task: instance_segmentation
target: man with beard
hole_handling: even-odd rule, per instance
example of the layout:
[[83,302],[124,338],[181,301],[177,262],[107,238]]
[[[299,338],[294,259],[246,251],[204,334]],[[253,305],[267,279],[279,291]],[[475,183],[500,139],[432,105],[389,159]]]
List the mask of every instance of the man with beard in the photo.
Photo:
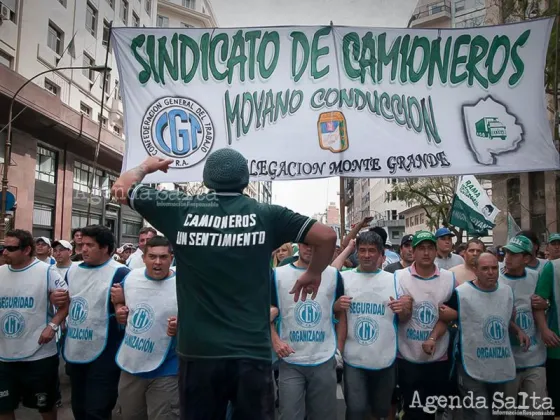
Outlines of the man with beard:
[[279,368],[279,420],[303,420],[307,412],[307,420],[336,420],[336,411],[337,405],[336,390],[337,384],[335,352],[339,354],[337,350],[337,337],[333,320],[333,306],[336,311],[335,302],[345,293],[339,272],[334,267],[328,267],[322,272],[321,288],[315,299],[296,303],[290,292],[302,272],[308,268],[312,253],[311,247],[303,243],[299,243],[299,257],[294,263],[274,269],[272,289],[272,308],[278,308],[279,325],[271,324],[272,341],[274,350],[280,359]]
[[413,235],[404,235],[401,240],[400,251],[400,261],[388,265],[383,269],[389,273],[393,273],[397,270],[409,267],[414,261],[413,254],[412,243]]
[[68,328],[64,346],[63,355],[67,363],[71,386],[71,403],[75,419],[104,420],[111,418],[111,413],[117,401],[118,385],[120,370],[115,361],[115,356],[123,337],[123,333],[116,321],[113,306],[110,301],[110,291],[113,284],[120,283],[130,270],[113,260],[111,256],[115,247],[115,240],[113,234],[107,227],[96,225],[82,228],[82,263],[71,267],[66,274],[71,302],[68,319]]
[[483,242],[478,239],[472,239],[467,242],[465,252],[465,263],[451,268],[450,271],[455,274],[457,285],[460,285],[467,281],[473,281],[476,277],[476,260],[485,250],[485,246]]
[[339,346],[344,348],[344,391],[347,408],[346,413],[346,420],[363,420],[371,414],[376,418],[388,418],[391,408],[391,399],[396,383],[397,321],[406,322],[410,317],[412,305],[410,298],[404,296],[398,283],[390,273],[380,270],[379,265],[384,252],[384,244],[382,238],[372,230],[359,235],[356,240],[357,253],[359,264],[357,268],[342,273],[345,291],[345,296],[341,297],[335,306],[335,311],[343,310],[340,320],[340,332],[339,341],[346,340]]

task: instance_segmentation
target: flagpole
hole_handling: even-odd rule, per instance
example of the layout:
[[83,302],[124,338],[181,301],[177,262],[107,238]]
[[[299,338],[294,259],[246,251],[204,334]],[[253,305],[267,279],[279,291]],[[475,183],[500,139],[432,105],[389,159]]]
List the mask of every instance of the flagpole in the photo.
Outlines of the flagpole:
[[[106,70],[103,74],[101,105],[98,124],[98,132],[96,145],[93,163],[90,175],[91,179],[88,179],[89,189],[88,205],[87,210],[86,221],[87,225],[90,225],[91,215],[91,209],[93,190],[93,184],[97,170],[101,139],[103,115],[104,111],[106,93],[107,75]],[[106,47],[105,67],[107,70],[111,42],[112,20],[109,24],[109,35]],[[105,207],[101,208],[102,214],[102,219],[105,212]]]

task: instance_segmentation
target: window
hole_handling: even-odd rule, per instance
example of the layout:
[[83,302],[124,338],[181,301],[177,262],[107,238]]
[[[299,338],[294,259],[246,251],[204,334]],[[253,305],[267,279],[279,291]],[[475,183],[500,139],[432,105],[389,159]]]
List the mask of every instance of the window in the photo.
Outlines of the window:
[[[91,67],[95,65],[95,63],[94,59],[85,52],[83,54],[83,66],[86,67]],[[94,79],[94,71],[90,68],[83,68],[82,71],[83,75],[91,81],[95,80]]]
[[109,41],[110,27],[109,21],[105,20],[103,22],[103,33],[102,44],[103,46],[107,46]]
[[193,28],[196,26],[182,22],[180,23],[181,27],[186,28]]
[[98,123],[100,123],[104,129],[105,127],[106,129],[108,120],[107,118],[103,116],[99,113],[98,116]]
[[145,6],[145,10],[148,15],[151,15],[151,11],[152,7],[151,4],[151,0],[146,0]]
[[121,95],[120,91],[119,82],[117,79],[115,82],[114,96],[114,100],[115,99],[121,100]]
[[115,0],[106,0],[109,5],[110,5],[111,9],[115,10],[114,9],[115,5]]
[[60,87],[51,81],[45,78],[44,81],[44,85],[45,89],[51,93],[56,96],[59,96],[60,94]]
[[0,50],[0,64],[4,65],[9,68],[11,69],[12,67],[13,60],[12,56],[9,55]]
[[168,27],[169,25],[169,19],[170,18],[159,15],[157,15],[157,19],[156,24],[157,27]]
[[103,179],[102,188],[103,195],[108,199],[110,200],[111,198],[111,189],[118,177],[110,174],[107,174],[105,178]]
[[4,155],[5,143],[7,136],[7,130],[3,130],[5,131],[0,132],[0,163],[4,163]]
[[391,234],[391,239],[395,240],[400,238],[401,233],[398,231],[392,231]]
[[118,135],[121,135],[121,128],[117,125],[116,124],[113,128],[113,132]]
[[455,11],[458,12],[463,11],[465,8],[465,0],[457,0],[455,3]]
[[182,0],[183,6],[187,8],[195,9],[195,0]]
[[103,79],[104,81],[105,79],[105,83],[104,90],[105,88],[105,93],[108,94],[110,93],[110,73],[108,72],[104,72],[104,79],[102,77],[100,80],[100,85],[103,90]]
[[[73,189],[87,193],[88,193],[89,189],[89,182],[93,169],[92,167],[79,161],[75,161],[74,166],[74,170]],[[103,172],[97,168],[93,181],[93,187],[92,194],[99,196],[101,195],[102,182]]]
[[129,5],[127,0],[121,0],[120,15],[121,20],[125,23],[125,26],[127,24],[128,16]]
[[135,27],[140,27],[140,19],[138,15],[134,12],[132,14],[132,25]]
[[86,6],[86,21],[85,26],[88,32],[95,37],[96,36],[97,22],[97,11],[92,4],[88,2]]
[[142,224],[133,222],[123,221],[122,224],[122,234],[128,236],[132,236],[137,237],[142,227]]
[[423,224],[424,224],[425,216],[424,212],[423,214],[422,212],[420,215],[420,223]]
[[62,54],[63,42],[63,37],[64,35],[62,31],[51,22],[49,20],[48,28],[48,32],[47,43],[48,47],[58,54]]
[[38,146],[37,151],[35,174],[35,179],[53,184],[55,184],[56,176],[56,152],[46,149],[42,147]]
[[34,237],[43,236],[50,238],[52,238],[53,223],[54,207],[36,203],[33,209],[33,231],[32,233]]
[[398,215],[397,210],[391,210],[391,220],[398,220]]
[[85,115],[91,118],[92,111],[91,107],[82,102],[80,102],[80,111]]
[[73,212],[72,215],[72,229],[78,228],[82,228],[88,225],[93,225],[100,224],[100,220],[99,216],[90,214],[90,220],[88,224],[87,216],[85,213]]
[[414,218],[414,224],[417,225],[419,224],[419,215],[415,215]]
[[444,9],[444,4],[442,3],[440,4],[438,4],[430,6],[430,14],[434,14],[442,12]]

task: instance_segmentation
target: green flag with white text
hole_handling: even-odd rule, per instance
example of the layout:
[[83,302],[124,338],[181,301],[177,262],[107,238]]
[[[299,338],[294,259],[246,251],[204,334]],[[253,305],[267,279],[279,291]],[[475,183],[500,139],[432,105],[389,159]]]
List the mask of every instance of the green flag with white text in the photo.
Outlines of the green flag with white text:
[[500,210],[493,205],[485,190],[474,176],[471,175],[462,177],[458,185],[454,198],[451,210],[450,224],[463,229],[470,235],[483,236],[488,236],[488,230],[492,229],[495,225],[494,221]]

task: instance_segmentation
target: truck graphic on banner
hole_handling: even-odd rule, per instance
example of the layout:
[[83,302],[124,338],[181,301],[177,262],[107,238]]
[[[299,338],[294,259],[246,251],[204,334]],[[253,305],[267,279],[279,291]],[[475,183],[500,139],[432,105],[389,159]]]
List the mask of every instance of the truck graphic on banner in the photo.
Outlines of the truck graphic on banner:
[[491,139],[500,138],[503,140],[505,140],[507,136],[506,128],[504,124],[494,117],[485,117],[476,122],[475,127],[477,136]]

